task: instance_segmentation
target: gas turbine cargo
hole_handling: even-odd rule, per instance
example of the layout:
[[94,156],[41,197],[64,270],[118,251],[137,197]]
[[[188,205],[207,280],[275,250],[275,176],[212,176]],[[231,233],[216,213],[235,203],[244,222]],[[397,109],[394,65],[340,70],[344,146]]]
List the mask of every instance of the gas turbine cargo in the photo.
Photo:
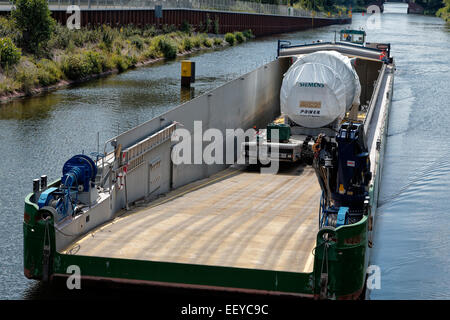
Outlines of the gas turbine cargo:
[[347,57],[335,51],[320,51],[301,56],[300,55],[284,76],[280,97],[281,112],[288,116],[292,121],[301,126],[312,128],[322,127],[331,124],[332,122],[343,118],[346,112],[350,110],[353,105],[358,107],[361,89],[358,76],[352,65],[352,61]]

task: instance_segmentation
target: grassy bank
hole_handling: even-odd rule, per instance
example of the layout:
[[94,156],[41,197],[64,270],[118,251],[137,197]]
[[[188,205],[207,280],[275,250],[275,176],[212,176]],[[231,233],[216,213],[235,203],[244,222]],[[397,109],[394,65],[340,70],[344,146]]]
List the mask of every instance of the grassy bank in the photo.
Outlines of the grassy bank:
[[182,31],[167,27],[162,30],[158,30],[151,26],[142,29],[131,26],[118,28],[103,26],[89,29],[71,30],[63,26],[56,24],[46,45],[34,53],[30,53],[20,47],[21,36],[12,19],[0,18],[0,99],[4,100],[16,96],[29,95],[40,92],[51,86],[76,81],[85,81],[97,75],[113,72],[121,72],[139,65],[162,59],[173,59],[180,55],[196,51],[233,45],[244,42],[253,37],[251,32],[239,32],[227,34],[225,37],[217,35],[212,36],[204,33],[196,33],[189,30]]

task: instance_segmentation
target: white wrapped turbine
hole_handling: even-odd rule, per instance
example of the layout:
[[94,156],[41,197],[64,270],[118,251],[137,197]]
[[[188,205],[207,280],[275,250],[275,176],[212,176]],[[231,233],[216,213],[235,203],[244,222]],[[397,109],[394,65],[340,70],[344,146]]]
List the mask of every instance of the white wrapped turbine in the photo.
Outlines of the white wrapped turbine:
[[328,125],[337,119],[344,117],[345,113],[351,109],[352,105],[359,105],[359,101],[361,90],[359,79],[357,74],[353,67],[349,58],[335,51],[320,51],[305,55],[299,57],[286,73],[283,80],[280,95],[280,100],[281,112],[286,115],[298,125],[309,128],[318,128]]

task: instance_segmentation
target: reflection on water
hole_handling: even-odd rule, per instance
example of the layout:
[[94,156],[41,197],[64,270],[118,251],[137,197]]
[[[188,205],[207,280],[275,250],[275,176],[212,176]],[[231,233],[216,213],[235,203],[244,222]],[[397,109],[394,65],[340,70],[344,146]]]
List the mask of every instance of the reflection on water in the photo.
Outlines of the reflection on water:
[[23,120],[45,118],[51,116],[52,107],[60,103],[60,96],[56,94],[47,94],[32,98],[23,98],[9,102],[10,103],[0,104],[0,120]]
[[384,13],[395,13],[406,14],[408,9],[408,4],[406,3],[392,3],[390,4],[385,4],[384,7]]
[[187,88],[181,87],[180,90],[180,103],[184,103],[189,101],[194,98],[195,98],[195,88],[191,87],[192,88]]
[[[0,173],[1,178],[0,191],[0,266],[0,298],[14,299],[44,297],[50,294],[33,281],[29,281],[23,276],[22,253],[22,230],[23,198],[31,189],[32,179],[46,173],[50,180],[60,177],[63,163],[74,154],[82,152],[89,153],[97,150],[97,131],[102,141],[152,118],[192,98],[200,95],[275,58],[277,38],[281,38],[300,43],[334,39],[334,30],[340,30],[342,25],[260,39],[224,50],[190,56],[196,63],[196,80],[191,90],[181,90],[180,85],[180,61],[139,68],[131,71],[56,91],[43,96],[18,100],[0,106],[0,153],[3,157]],[[381,193],[381,206],[377,216],[373,256],[373,263],[379,265],[382,271],[382,289],[371,292],[371,299],[396,298],[449,298],[449,219],[444,218],[447,214],[450,167],[448,161],[450,146],[446,137],[450,132],[450,120],[448,116],[448,84],[450,80],[450,28],[437,18],[393,13],[382,14],[382,28],[374,30],[367,30],[369,42],[391,42],[397,65],[394,100],[392,109]],[[354,13],[352,28],[364,27],[368,17]]]

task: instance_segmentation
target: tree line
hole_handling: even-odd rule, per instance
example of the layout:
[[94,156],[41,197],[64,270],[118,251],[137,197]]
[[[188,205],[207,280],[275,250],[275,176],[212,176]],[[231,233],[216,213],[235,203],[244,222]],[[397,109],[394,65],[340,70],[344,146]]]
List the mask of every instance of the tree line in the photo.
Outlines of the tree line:
[[448,2],[447,0],[443,1],[444,0],[416,0],[415,3],[423,7],[424,9],[424,14],[428,15],[432,15],[436,14],[438,10],[444,7],[444,2]]
[[267,4],[284,5],[290,5],[295,7],[300,8],[317,11],[328,12],[335,12],[347,10],[351,7],[359,11],[364,10],[365,6],[369,4],[374,2],[374,0],[248,0],[254,2]]
[[[332,12],[347,10],[351,7],[355,11],[364,11],[366,6],[378,1],[376,0],[248,0],[248,1],[260,3],[282,5],[289,5],[300,8],[317,11]],[[423,7],[424,9],[424,14],[429,15],[437,15],[449,21],[450,19],[450,0],[415,0],[415,3]]]
[[444,4],[445,6],[437,11],[437,15],[445,20],[445,21],[450,22],[450,0],[444,0]]

